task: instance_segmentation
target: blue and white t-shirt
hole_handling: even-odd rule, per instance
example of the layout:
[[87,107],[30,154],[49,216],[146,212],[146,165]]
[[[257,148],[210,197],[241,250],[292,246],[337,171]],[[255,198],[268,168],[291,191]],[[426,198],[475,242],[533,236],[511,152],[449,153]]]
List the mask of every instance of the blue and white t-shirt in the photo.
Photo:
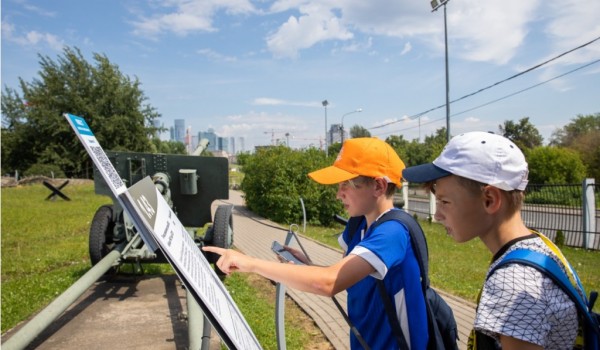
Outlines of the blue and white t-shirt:
[[[376,271],[348,289],[348,314],[350,319],[367,343],[373,349],[398,349],[398,343],[392,331],[384,305],[377,288],[376,279],[383,279],[388,294],[392,300],[404,335],[411,349],[425,349],[428,341],[427,320],[424,297],[421,289],[419,267],[411,246],[409,234],[406,226],[395,220],[391,220],[378,225],[373,231],[370,227],[365,233],[366,220],[363,220],[351,240],[347,229],[340,235],[339,242],[344,251],[361,257],[371,264]],[[351,334],[351,349],[360,349],[361,345],[353,334]]]

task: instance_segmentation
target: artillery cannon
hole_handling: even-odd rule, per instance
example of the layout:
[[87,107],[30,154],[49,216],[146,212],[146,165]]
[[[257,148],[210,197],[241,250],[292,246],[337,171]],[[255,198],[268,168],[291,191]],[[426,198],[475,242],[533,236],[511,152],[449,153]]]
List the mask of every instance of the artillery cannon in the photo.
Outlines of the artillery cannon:
[[[213,222],[202,237],[198,233],[198,229],[211,222],[211,205],[215,199],[229,199],[228,176],[228,161],[224,158],[109,151],[105,153],[119,175],[129,187],[150,175],[156,187],[193,238],[199,248],[204,245],[212,245],[229,249],[233,240],[232,205],[219,205],[216,210]],[[113,200],[113,204],[100,206],[94,215],[89,235],[89,252],[93,267],[70,287],[39,313],[1,346],[6,349],[23,349],[29,344],[56,319],[94,283],[101,277],[110,272],[116,272],[121,265],[128,262],[134,263],[142,271],[142,262],[158,263],[167,261],[160,250],[154,252],[145,245],[133,223],[114,196],[99,171],[94,168],[95,193],[110,196]],[[187,291],[188,330],[189,349],[208,349],[210,340],[211,325],[191,293]],[[207,260],[213,264],[218,258],[211,254],[206,254]],[[218,275],[224,276],[217,268]]]
[[[198,234],[198,229],[211,222],[211,205],[214,200],[228,198],[228,162],[226,158],[108,151],[105,153],[128,187],[150,175],[156,187],[199,246],[210,245],[226,248],[230,248],[233,238],[232,205],[219,205],[216,210],[214,219],[203,236]],[[124,242],[130,242],[137,232],[127,214],[113,196],[109,187],[95,167],[95,193],[111,196],[114,204],[101,206],[95,213],[89,233],[89,246],[90,258],[93,265],[99,262],[113,249]],[[167,262],[160,251],[152,252],[144,244],[130,249],[122,254],[121,259],[115,263],[115,268],[126,262],[135,263],[141,269],[141,262]],[[215,257],[211,254],[207,254],[208,262],[215,263]],[[222,275],[217,268],[217,273]]]

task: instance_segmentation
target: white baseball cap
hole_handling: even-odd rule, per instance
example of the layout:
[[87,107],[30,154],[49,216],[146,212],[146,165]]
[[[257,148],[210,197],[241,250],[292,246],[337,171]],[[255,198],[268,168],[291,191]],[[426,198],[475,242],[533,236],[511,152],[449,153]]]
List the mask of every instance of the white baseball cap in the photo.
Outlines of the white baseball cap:
[[468,132],[454,137],[449,141],[440,155],[431,163],[410,167],[403,170],[403,177],[410,182],[428,182],[453,174],[508,191],[517,190],[525,191],[528,181],[528,165],[522,152],[513,142],[502,136],[486,132]]

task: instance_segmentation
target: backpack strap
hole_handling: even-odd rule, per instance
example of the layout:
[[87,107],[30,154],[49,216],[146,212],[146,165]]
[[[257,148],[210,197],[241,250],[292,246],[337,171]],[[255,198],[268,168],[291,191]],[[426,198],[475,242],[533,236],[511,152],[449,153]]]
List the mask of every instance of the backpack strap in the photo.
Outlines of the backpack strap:
[[[408,230],[412,248],[416,258],[420,270],[422,290],[425,291],[430,285],[430,281],[428,275],[428,248],[426,239],[423,230],[415,219],[405,211],[400,209],[392,209],[380,217],[377,221],[372,224],[372,229],[385,222],[392,220],[398,221],[406,226]],[[347,228],[350,240],[351,240],[363,221],[364,216],[352,217],[348,220]]]
[[588,304],[586,298],[579,293],[573,285],[569,278],[556,262],[550,257],[541,253],[527,249],[517,249],[510,252],[489,272],[488,277],[497,269],[508,264],[516,263],[532,267],[543,273],[547,276],[568,295],[570,299],[574,302],[581,317],[588,326],[587,329],[591,329],[595,333],[597,337],[600,337],[600,326],[595,318],[591,314],[591,309]]
[[[428,248],[425,236],[421,227],[415,219],[403,210],[397,209],[392,209],[381,216],[377,221],[372,224],[371,230],[385,222],[392,220],[398,221],[407,227],[410,239],[410,243],[416,258],[420,271],[422,289],[428,314],[427,319],[431,334],[439,333],[439,329],[432,312],[427,301],[426,292],[430,285],[428,274]],[[399,343],[400,349],[408,349],[408,345],[401,329],[400,323],[393,307],[390,297],[382,280],[377,280],[377,286],[385,308],[391,328]],[[347,231],[351,241],[364,219],[364,215],[360,217],[352,217],[348,220]]]
[[404,336],[397,316],[394,309],[391,299],[385,288],[385,285],[382,280],[377,280],[377,287],[385,308],[389,323],[394,334],[401,350],[406,350],[410,349]]

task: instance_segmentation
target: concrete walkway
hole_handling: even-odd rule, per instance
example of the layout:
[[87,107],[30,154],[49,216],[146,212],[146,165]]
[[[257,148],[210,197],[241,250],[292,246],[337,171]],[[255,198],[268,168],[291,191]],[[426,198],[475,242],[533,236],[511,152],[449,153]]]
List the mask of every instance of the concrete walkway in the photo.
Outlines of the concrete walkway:
[[[213,205],[213,211],[218,205],[229,204],[234,205],[233,216],[234,247],[249,255],[269,260],[277,260],[270,249],[273,239],[283,243],[287,235],[288,227],[284,227],[256,215],[245,208],[241,192],[235,191],[230,191],[228,200],[216,201]],[[349,327],[330,298],[302,292],[291,289],[287,289],[288,294],[315,322],[336,349],[349,349]],[[460,341],[459,348],[466,349],[466,342],[474,320],[475,308],[474,304],[438,290],[453,310],[458,324]],[[320,265],[330,265],[338,261],[343,253],[339,250],[333,249],[313,240],[301,237],[301,242],[315,264]],[[341,305],[345,307],[347,299],[346,292],[341,292],[336,297]]]
[[[175,275],[160,276],[122,276],[96,282],[62,315],[25,349],[62,349],[67,350],[94,349],[188,349],[188,326],[184,316],[187,306],[185,291]],[[229,191],[230,200],[215,201],[212,206],[213,214],[219,204],[234,204],[233,216],[234,246],[249,255],[277,261],[270,248],[273,239],[284,243],[288,229],[258,216],[246,209],[239,191]],[[295,300],[315,322],[336,349],[349,349],[349,328],[330,298],[288,289],[289,296]],[[467,336],[474,318],[474,305],[451,295],[442,294],[453,309],[459,325],[460,349],[466,349]],[[327,247],[310,239],[300,238],[303,245],[315,263],[321,265],[332,265],[341,258],[341,251]],[[2,343],[11,337],[24,323],[2,335]],[[210,349],[220,349],[218,336],[214,333]],[[346,306],[346,292],[336,295],[340,304]]]

